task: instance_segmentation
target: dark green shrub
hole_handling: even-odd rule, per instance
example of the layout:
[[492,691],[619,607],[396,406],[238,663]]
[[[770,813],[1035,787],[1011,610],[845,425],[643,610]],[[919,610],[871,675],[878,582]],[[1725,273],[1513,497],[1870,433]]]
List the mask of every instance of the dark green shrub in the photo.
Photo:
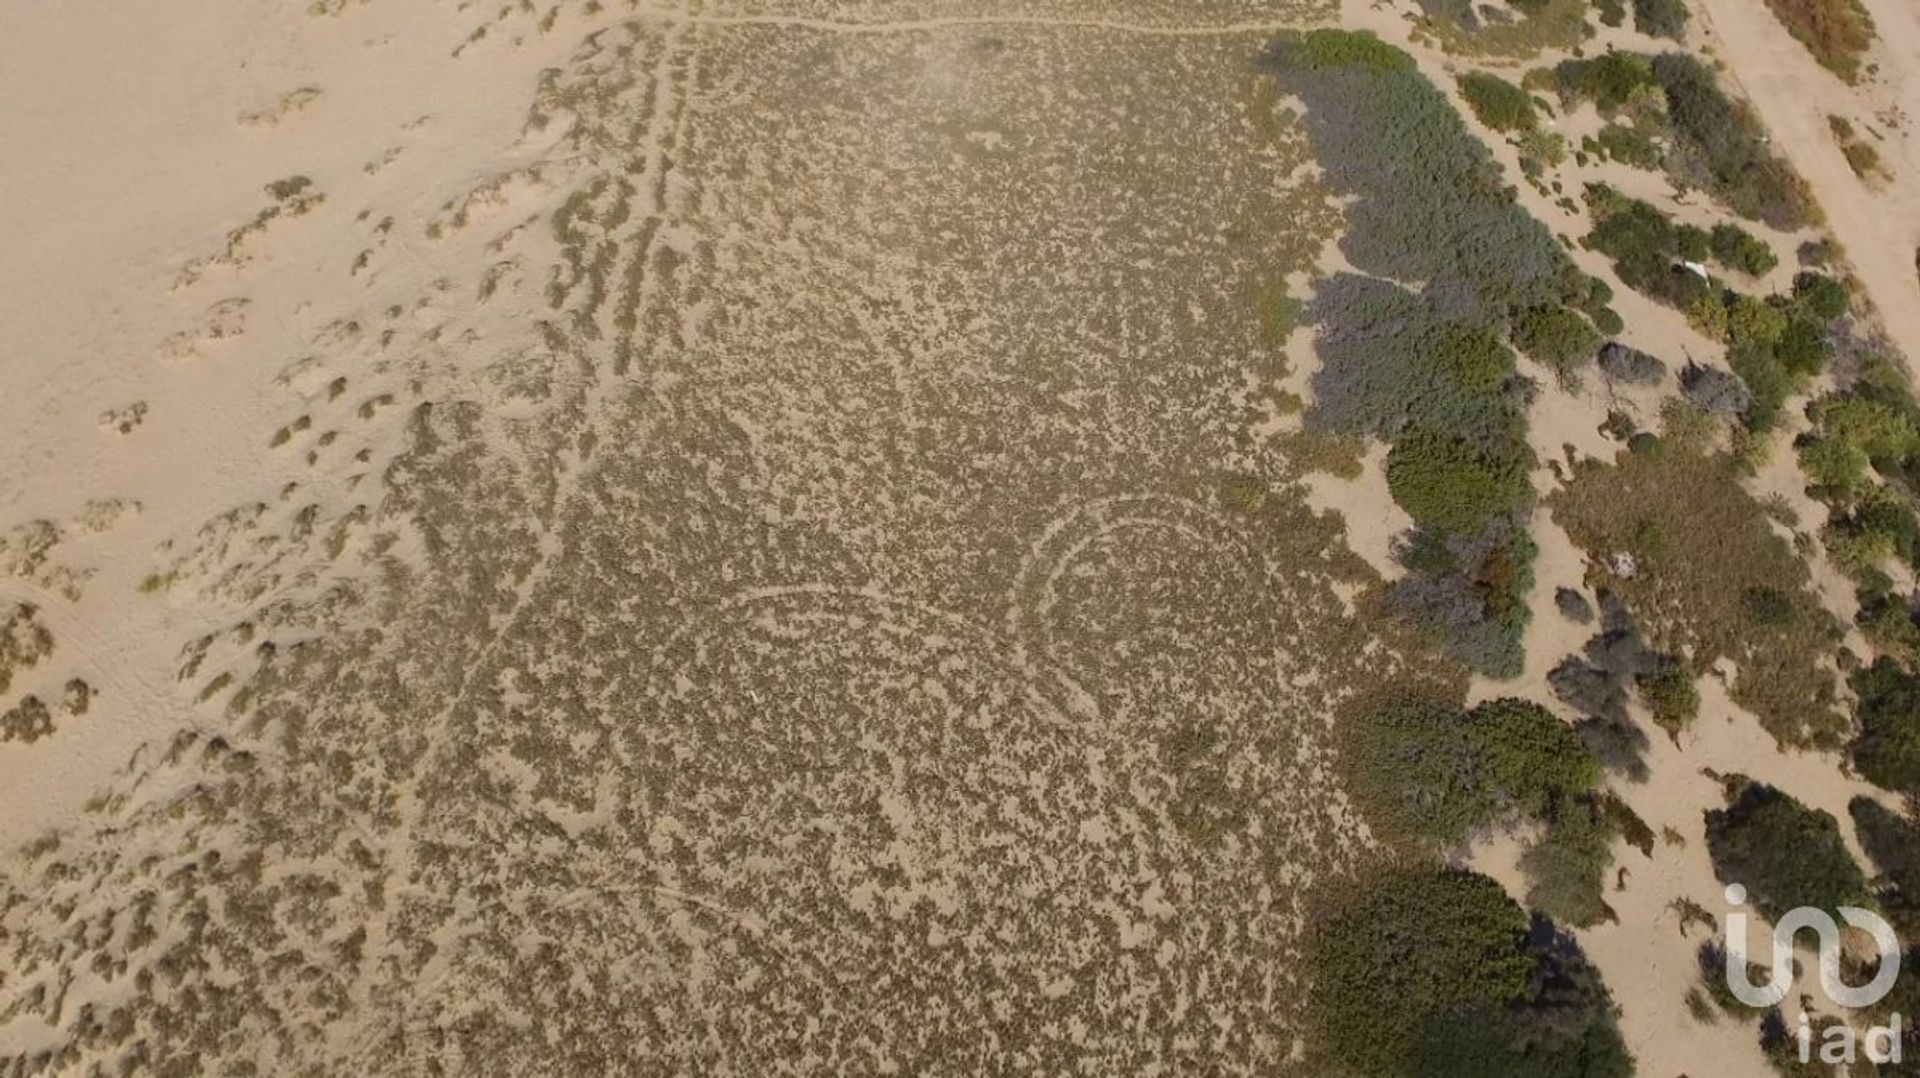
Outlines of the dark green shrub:
[[1589,185],[1585,196],[1595,222],[1584,243],[1612,259],[1615,271],[1628,286],[1660,302],[1684,310],[1711,294],[1711,284],[1679,264],[1683,260],[1698,261],[1706,256],[1707,232],[1675,225],[1667,215],[1648,203],[1627,197],[1604,185]]
[[1831,349],[1820,326],[1806,319],[1791,319],[1775,344],[1774,351],[1782,366],[1792,374],[1806,378],[1814,377],[1824,370],[1831,355]]
[[1846,287],[1831,277],[1811,271],[1804,271],[1796,275],[1793,284],[1793,295],[1815,317],[1824,321],[1830,321],[1847,313],[1850,305],[1850,299]]
[[1535,817],[1552,817],[1564,802],[1597,786],[1601,769],[1570,726],[1533,701],[1517,698],[1501,698],[1478,705],[1467,714],[1466,735],[1475,757],[1484,763],[1488,781],[1502,803]]
[[1775,922],[1794,907],[1809,906],[1831,911],[1842,905],[1858,905],[1867,895],[1866,880],[1842,840],[1837,821],[1828,813],[1810,808],[1773,787],[1749,782],[1736,792],[1727,808],[1706,813],[1707,842],[1716,877],[1723,883],[1744,885],[1753,907]]
[[1611,51],[1591,59],[1571,59],[1562,61],[1554,68],[1554,83],[1564,99],[1591,101],[1604,115],[1616,112],[1634,99],[1636,92],[1657,85],[1651,63],[1645,56]]
[[1788,369],[1769,343],[1748,341],[1738,344],[1729,350],[1728,361],[1733,370],[1742,380],[1752,395],[1752,402],[1743,416],[1746,426],[1757,433],[1771,430],[1778,420],[1786,400],[1804,386],[1804,379]]
[[1906,792],[1920,791],[1920,680],[1884,656],[1868,667],[1855,672],[1849,681],[1858,699],[1856,714],[1859,730],[1850,749],[1855,766],[1867,780],[1885,788]]
[[1519,510],[1531,500],[1532,490],[1523,461],[1493,459],[1462,438],[1428,428],[1416,428],[1394,444],[1386,461],[1386,480],[1392,496],[1416,521],[1458,533],[1476,533],[1495,518]]
[[1661,159],[1661,149],[1652,136],[1635,127],[1617,123],[1608,123],[1596,137],[1596,144],[1609,159],[1633,167],[1650,170],[1658,169]]
[[1567,307],[1554,305],[1529,308],[1516,313],[1512,327],[1514,346],[1538,362],[1557,369],[1567,369],[1592,357],[1602,342],[1598,333],[1584,317]]
[[1475,71],[1459,77],[1459,85],[1463,98],[1481,122],[1494,130],[1509,133],[1531,130],[1537,126],[1534,104],[1529,94],[1520,87],[1491,74]]
[[1293,42],[1289,52],[1290,61],[1308,70],[1332,70],[1360,67],[1386,72],[1411,72],[1416,67],[1409,55],[1371,34],[1326,29],[1308,31]]
[[1341,1072],[1366,1078],[1399,1078],[1417,1075],[1528,1075],[1537,1078],[1626,1078],[1632,1067],[1613,1020],[1610,998],[1597,973],[1572,941],[1544,922],[1534,924],[1494,881],[1472,873],[1413,871],[1384,878],[1321,921],[1314,934],[1310,1003],[1321,1048]]
[[1528,882],[1527,903],[1559,921],[1579,927],[1590,927],[1614,916],[1604,898],[1606,869],[1612,864],[1612,841],[1620,832],[1597,802],[1582,801],[1557,814],[1541,838],[1523,853],[1518,866]]
[[1677,733],[1689,726],[1698,715],[1701,698],[1692,672],[1681,663],[1668,661],[1652,672],[1638,678],[1637,685],[1654,723],[1671,733]]
[[1920,929],[1920,830],[1909,817],[1888,808],[1868,796],[1852,798],[1848,807],[1861,846],[1876,873],[1875,894],[1880,906],[1903,936],[1911,939],[1916,929]]
[[1722,222],[1714,226],[1709,235],[1710,249],[1714,258],[1724,266],[1752,276],[1762,276],[1778,265],[1778,259],[1768,245],[1736,225]]
[[1900,904],[1920,908],[1920,830],[1911,819],[1886,807],[1868,796],[1858,796],[1849,801],[1849,813],[1855,824],[1861,846],[1886,886],[1898,894]]
[[1497,699],[1466,712],[1428,695],[1412,692],[1365,711],[1352,722],[1344,752],[1351,787],[1364,815],[1389,842],[1437,851],[1458,847],[1482,829],[1515,815],[1549,820],[1590,792],[1600,781],[1600,767],[1572,728],[1538,705],[1521,699]]
[[1633,0],[1635,30],[1643,34],[1679,40],[1683,37],[1688,19],[1688,11],[1683,0]]
[[1760,625],[1770,627],[1789,626],[1797,616],[1797,610],[1793,599],[1778,588],[1762,586],[1746,589],[1742,594],[1742,602],[1751,618]]

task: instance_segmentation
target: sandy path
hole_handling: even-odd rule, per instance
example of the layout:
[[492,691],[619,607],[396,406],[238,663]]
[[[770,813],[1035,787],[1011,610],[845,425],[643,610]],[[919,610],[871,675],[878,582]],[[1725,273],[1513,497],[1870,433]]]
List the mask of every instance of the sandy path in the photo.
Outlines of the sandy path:
[[[1874,88],[1855,91],[1819,65],[1762,4],[1749,0],[1701,0],[1699,6],[1707,42],[1728,66],[1727,76],[1754,105],[1773,135],[1776,147],[1808,182],[1893,341],[1909,359],[1920,355],[1920,289],[1915,270],[1916,240],[1920,240],[1920,190],[1916,190],[1911,149],[1899,135],[1898,152],[1882,154],[1894,177],[1881,191],[1872,191],[1854,174],[1830,132],[1827,117],[1833,113],[1857,121],[1872,115]],[[1882,65],[1891,90],[1910,112],[1920,84],[1906,73],[1920,71],[1920,17],[1902,0],[1869,3],[1889,59]]]

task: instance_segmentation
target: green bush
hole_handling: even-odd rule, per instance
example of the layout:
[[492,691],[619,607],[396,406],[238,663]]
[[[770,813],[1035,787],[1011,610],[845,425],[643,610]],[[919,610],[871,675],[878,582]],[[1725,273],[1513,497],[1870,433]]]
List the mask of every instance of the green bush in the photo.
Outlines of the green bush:
[[1905,792],[1920,792],[1920,680],[1884,656],[1869,666],[1854,673],[1849,680],[1857,698],[1856,715],[1858,730],[1850,750],[1855,766],[1867,780],[1885,788]]
[[1677,40],[1683,37],[1688,18],[1688,11],[1683,0],[1633,0],[1635,30],[1643,34]]
[[1625,107],[1640,94],[1657,86],[1651,63],[1645,56],[1611,51],[1591,59],[1571,59],[1562,61],[1554,68],[1553,83],[1565,101],[1589,100],[1604,114],[1611,114]]
[[1675,225],[1665,213],[1648,203],[1626,197],[1603,183],[1588,186],[1585,198],[1595,223],[1585,240],[1585,245],[1608,256],[1624,283],[1651,298],[1683,311],[1713,294],[1711,284],[1678,264],[1683,260],[1699,261],[1707,256],[1708,234],[1701,230]]
[[1861,846],[1877,875],[1875,893],[1880,905],[1901,933],[1911,939],[1916,929],[1920,929],[1920,829],[1906,816],[1889,809],[1869,797],[1861,796],[1851,800],[1848,807]]
[[1500,132],[1515,133],[1537,128],[1537,118],[1531,96],[1520,87],[1491,74],[1475,71],[1460,77],[1459,84],[1463,97],[1478,119],[1488,127]]
[[1714,226],[1709,235],[1710,249],[1714,258],[1724,266],[1752,276],[1763,276],[1778,265],[1778,259],[1766,243],[1736,225],[1722,222]]
[[1533,493],[1525,467],[1519,461],[1493,459],[1463,439],[1429,428],[1417,428],[1393,444],[1386,461],[1386,481],[1394,500],[1418,522],[1456,533],[1477,533],[1493,519],[1525,507]]
[[1599,783],[1601,769],[1570,726],[1533,701],[1517,698],[1501,698],[1478,705],[1467,714],[1466,739],[1474,755],[1484,763],[1488,782],[1502,802],[1532,817],[1552,817],[1565,800],[1591,790]]
[[1857,905],[1868,896],[1864,875],[1842,841],[1837,821],[1828,813],[1808,807],[1771,786],[1749,782],[1737,790],[1727,808],[1706,813],[1707,844],[1717,880],[1744,885],[1755,909],[1775,922],[1794,907],[1809,906],[1831,911],[1842,905]]
[[1291,55],[1292,61],[1309,70],[1333,70],[1357,67],[1369,68],[1384,72],[1409,72],[1416,69],[1409,55],[1371,34],[1324,29],[1309,31],[1299,37]]
[[1698,715],[1701,699],[1692,671],[1680,663],[1666,660],[1655,670],[1637,678],[1636,684],[1655,724],[1672,733],[1677,733],[1691,724]]
[[1590,927],[1614,916],[1604,898],[1606,870],[1613,863],[1612,843],[1619,831],[1598,803],[1585,800],[1556,815],[1541,838],[1522,854],[1518,866],[1528,882],[1527,903],[1560,921],[1579,927]]
[[1529,308],[1515,313],[1512,330],[1515,347],[1537,361],[1555,369],[1566,369],[1592,358],[1602,342],[1597,332],[1587,319],[1567,307],[1555,305]]
[[1618,123],[1607,123],[1595,138],[1596,145],[1608,158],[1619,163],[1647,170],[1658,169],[1663,151],[1653,137],[1636,127]]
[[1831,277],[1809,271],[1804,271],[1796,275],[1793,284],[1793,295],[1815,317],[1823,321],[1831,321],[1847,313],[1850,305],[1850,299],[1846,287]]
[[1490,878],[1460,871],[1409,871],[1384,878],[1319,922],[1313,935],[1311,1005],[1319,1046],[1341,1073],[1372,1078],[1430,1075],[1528,1075],[1537,1078],[1625,1078],[1632,1066],[1614,1022],[1610,998],[1597,973],[1568,937],[1532,926],[1526,913]]
[[1480,830],[1515,815],[1550,820],[1595,788],[1600,780],[1600,766],[1572,728],[1538,705],[1518,698],[1492,701],[1465,712],[1439,699],[1415,691],[1366,710],[1350,726],[1344,753],[1351,787],[1366,819],[1390,842],[1432,852],[1457,848]]

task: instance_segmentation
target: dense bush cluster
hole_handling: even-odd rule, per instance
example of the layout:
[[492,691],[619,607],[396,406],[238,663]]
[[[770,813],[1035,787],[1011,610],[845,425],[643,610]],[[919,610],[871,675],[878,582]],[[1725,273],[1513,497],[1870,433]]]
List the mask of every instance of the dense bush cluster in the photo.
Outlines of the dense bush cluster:
[[1738,226],[1730,223],[1722,223],[1714,226],[1709,235],[1711,253],[1721,265],[1751,276],[1763,276],[1778,265],[1778,258],[1767,244]]
[[[1321,282],[1312,305],[1323,363],[1309,420],[1320,427],[1393,441],[1388,471],[1390,490],[1423,530],[1405,546],[1410,573],[1391,594],[1397,608],[1440,635],[1449,653],[1482,672],[1504,677],[1518,674],[1533,549],[1523,536],[1533,497],[1528,478],[1535,462],[1525,437],[1525,408],[1532,387],[1515,372],[1509,341],[1547,365],[1563,370],[1592,356],[1599,341],[1587,318],[1610,315],[1606,287],[1578,270],[1545,227],[1519,207],[1494,161],[1448,102],[1400,52],[1368,35],[1326,29],[1288,38],[1268,52],[1267,68],[1306,105],[1306,126],[1331,187],[1353,198],[1341,247],[1355,271]],[[1477,81],[1462,89],[1502,125],[1532,108],[1519,88]]]
[[1644,34],[1678,40],[1683,36],[1688,20],[1688,11],[1683,0],[1633,0],[1635,30]]
[[1616,1028],[1610,998],[1598,974],[1573,941],[1544,920],[1529,917],[1492,879],[1465,872],[1412,870],[1382,878],[1322,919],[1314,938],[1312,1008],[1322,1040],[1341,1072],[1373,1078],[1421,1075],[1528,1075],[1534,1078],[1623,1078],[1632,1073],[1631,1060]]
[[1609,257],[1623,283],[1657,301],[1685,311],[1713,294],[1713,283],[1684,266],[1683,262],[1703,263],[1711,254],[1711,234],[1704,230],[1673,222],[1669,216],[1648,203],[1625,196],[1606,184],[1589,185],[1584,195],[1594,223],[1583,244]]
[[1767,0],[1768,5],[1787,30],[1808,49],[1820,63],[1852,83],[1859,78],[1861,60],[1874,41],[1875,29],[1872,19],[1859,0]]
[[1499,77],[1485,72],[1473,71],[1460,77],[1459,83],[1462,96],[1479,120],[1488,127],[1504,133],[1516,133],[1536,129],[1538,120],[1531,96],[1522,88]]
[[1548,230],[1518,205],[1486,148],[1467,129],[1444,95],[1423,78],[1406,55],[1368,34],[1323,29],[1285,39],[1268,52],[1265,67],[1306,104],[1306,128],[1331,187],[1355,197],[1340,248],[1358,271],[1402,282],[1424,282],[1464,315],[1495,319],[1514,308],[1560,303],[1581,307],[1590,284],[1565,255]]
[[1675,178],[1708,191],[1735,213],[1789,231],[1808,224],[1814,207],[1803,181],[1769,148],[1763,129],[1748,109],[1725,95],[1710,69],[1689,54],[1674,52],[1650,57],[1612,51],[1594,58],[1564,60],[1553,68],[1549,80],[1565,101],[1591,101],[1606,116],[1624,113],[1634,123],[1665,132],[1668,144],[1663,164]]
[[1829,813],[1811,808],[1771,786],[1733,777],[1727,807],[1706,813],[1706,841],[1717,879],[1726,884],[1739,883],[1747,889],[1751,905],[1772,921],[1797,907],[1808,906],[1831,911],[1842,905],[1857,905],[1868,896],[1865,877],[1843,842],[1837,821]]
[[1565,102],[1590,101],[1605,115],[1610,116],[1625,110],[1664,122],[1664,103],[1649,57],[1625,52],[1609,51],[1596,57],[1564,60],[1552,69],[1551,81]]
[[1867,780],[1888,789],[1920,794],[1920,679],[1884,656],[1868,666],[1851,674],[1850,683],[1856,695],[1858,730],[1850,749],[1855,766]]
[[1610,121],[1595,135],[1583,140],[1583,149],[1598,156],[1639,169],[1654,170],[1659,167],[1664,150],[1655,137],[1638,126]]
[[1877,902],[1902,934],[1911,937],[1920,926],[1920,829],[1906,816],[1887,808],[1871,798],[1862,796],[1852,799],[1848,808],[1862,848],[1875,871],[1874,891]]
[[1386,481],[1393,498],[1418,522],[1454,534],[1477,534],[1496,518],[1510,514],[1526,506],[1533,494],[1528,475],[1517,458],[1489,456],[1469,441],[1436,428],[1416,427],[1394,443],[1386,461]]
[[1502,821],[1523,818],[1551,821],[1569,806],[1590,794],[1600,779],[1600,768],[1571,727],[1535,703],[1519,699],[1495,700],[1465,711],[1437,697],[1406,694],[1371,709],[1348,729],[1344,753],[1353,792],[1370,822],[1389,841],[1437,852],[1459,847],[1476,833]]

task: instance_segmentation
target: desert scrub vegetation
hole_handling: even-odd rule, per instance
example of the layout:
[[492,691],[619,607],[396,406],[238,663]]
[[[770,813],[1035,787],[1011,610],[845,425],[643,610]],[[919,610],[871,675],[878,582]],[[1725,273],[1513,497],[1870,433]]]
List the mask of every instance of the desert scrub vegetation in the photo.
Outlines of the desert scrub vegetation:
[[1328,1058],[1320,1071],[1378,1078],[1420,1075],[1524,1074],[1538,1078],[1625,1078],[1633,1067],[1615,1023],[1610,995],[1596,970],[1573,941],[1544,918],[1531,917],[1490,878],[1453,870],[1410,869],[1387,874],[1336,900],[1315,919],[1310,960],[1315,975],[1309,1001],[1318,1043]]
[[1774,922],[1794,907],[1809,906],[1831,911],[1842,905],[1857,905],[1868,897],[1866,877],[1844,844],[1837,821],[1830,814],[1809,807],[1776,788],[1735,775],[1727,778],[1727,806],[1706,812],[1706,840],[1716,877],[1723,883],[1744,885],[1754,908]]
[[1589,459],[1575,463],[1569,483],[1548,502],[1555,518],[1590,557],[1603,584],[1630,610],[1653,646],[1684,661],[1694,674],[1705,673],[1716,661],[1731,660],[1738,668],[1729,693],[1783,743],[1838,748],[1848,723],[1837,710],[1838,688],[1826,661],[1840,632],[1811,591],[1808,569],[1793,545],[1773,529],[1766,508],[1742,486],[1737,461],[1708,449],[1703,433],[1668,423],[1668,434],[1617,455],[1612,463]]
[[1519,345],[1560,374],[1590,357],[1598,338],[1586,319],[1609,314],[1610,291],[1577,269],[1547,229],[1519,206],[1491,156],[1441,92],[1419,74],[1408,56],[1370,35],[1323,29],[1282,39],[1267,54],[1264,67],[1306,106],[1306,126],[1330,188],[1352,199],[1340,247],[1355,271],[1321,281],[1309,312],[1323,361],[1307,421],[1316,428],[1389,441],[1388,488],[1421,526],[1401,547],[1409,572],[1391,590],[1395,609],[1433,633],[1453,657],[1486,674],[1515,677],[1520,669],[1533,552],[1524,527],[1533,502],[1525,414],[1534,386],[1516,370],[1512,346]]
[[1875,28],[1870,16],[1858,0],[1766,0],[1768,6],[1793,37],[1804,45],[1819,63],[1851,83],[1857,82],[1861,74],[1861,60],[1875,39]]

